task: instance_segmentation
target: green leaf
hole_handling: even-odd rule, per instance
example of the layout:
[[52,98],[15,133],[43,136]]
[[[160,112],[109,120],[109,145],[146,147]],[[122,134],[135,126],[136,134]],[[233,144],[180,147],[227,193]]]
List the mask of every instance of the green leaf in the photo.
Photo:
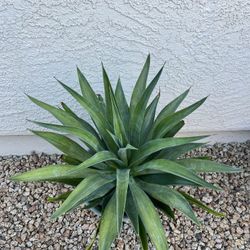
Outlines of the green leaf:
[[137,104],[141,98],[143,94],[145,89],[146,89],[146,84],[149,71],[150,63],[150,55],[148,55],[145,63],[137,81],[134,88],[132,93],[130,105],[131,113],[133,113],[135,108]]
[[177,124],[184,118],[190,114],[200,106],[204,103],[207,97],[205,97],[199,101],[175,113],[168,115],[163,118],[162,118],[160,122],[155,122],[154,126],[152,129],[150,134],[148,138],[151,138],[153,135],[153,138],[159,138],[163,136],[168,132]]
[[139,234],[141,242],[141,243],[143,250],[148,250],[148,243],[147,234],[144,226],[142,222],[141,221],[140,219],[139,221]]
[[88,99],[90,103],[94,106],[99,107],[97,108],[101,109],[99,101],[97,96],[93,90],[85,77],[78,67],[77,68],[77,73],[81,90],[83,96]]
[[77,207],[82,204],[84,204],[84,209],[94,208],[98,205],[102,203],[103,197],[114,188],[115,184],[114,180],[113,182],[108,183],[95,190],[95,191],[86,197],[85,197],[77,202],[69,211],[71,211]]
[[63,102],[61,102],[61,105],[64,110],[65,111],[73,117],[77,119],[81,119],[71,110],[73,109],[70,109],[68,105],[67,105]]
[[118,151],[118,155],[121,160],[126,164],[124,165],[128,165],[129,155],[130,155],[129,153],[133,150],[138,150],[138,149],[129,144],[127,144],[126,147],[122,148],[121,147]]
[[97,94],[97,97],[101,106],[102,106],[104,111],[105,111],[106,105],[103,98],[101,94]]
[[175,175],[183,178],[207,188],[217,190],[221,190],[220,188],[216,187],[209,183],[205,181],[201,178],[196,175],[195,172],[175,162],[163,159],[159,159],[157,160],[153,160],[146,163],[140,166],[137,166],[132,169],[133,173],[137,173],[144,170],[149,169],[153,169],[158,170]]
[[176,138],[164,138],[151,140],[147,142],[142,146],[140,147],[138,151],[135,152],[132,158],[131,162],[130,167],[137,165],[142,162],[150,155],[156,152],[166,148],[170,148],[176,146],[184,144],[204,138],[203,136],[196,136],[194,137],[186,137],[180,138],[182,137]]
[[66,112],[53,106],[43,102],[35,98],[28,95],[27,96],[31,101],[37,105],[50,113],[58,120],[65,125],[69,125],[78,127],[82,125],[73,117]]
[[152,197],[150,197],[150,198],[155,206],[159,209],[166,215],[171,219],[175,220],[174,211],[167,205],[157,200]]
[[128,169],[117,169],[116,173],[116,206],[117,224],[117,233],[119,234],[121,229],[123,217],[124,217],[124,213],[125,209],[127,194],[129,179],[129,174],[130,170]]
[[133,145],[139,146],[140,142],[141,141],[139,141],[142,128],[146,111],[147,104],[151,94],[159,79],[163,69],[164,65],[163,65],[161,69],[150,83],[143,93],[142,97],[141,98],[136,106],[133,110],[131,110],[129,125],[131,138],[131,141]]
[[[127,132],[127,130],[129,119],[129,109],[125,95],[121,84],[120,78],[119,78],[116,86],[115,93],[115,97],[118,108],[118,109],[120,112],[121,117],[124,123],[124,125]],[[127,123],[127,127],[126,125]]]
[[126,205],[125,209],[126,213],[130,220],[133,226],[136,233],[139,234],[139,221],[138,212],[133,199],[130,189],[128,189],[127,196]]
[[[162,172],[158,173],[151,174],[147,174],[147,170],[145,170],[145,173],[141,172],[139,172],[140,174],[140,179],[146,182],[162,185],[166,185],[181,186],[188,186],[186,185],[193,186],[200,186],[195,183],[186,179],[180,177],[172,174]],[[146,174],[145,175],[141,175],[144,174]]]
[[182,128],[185,124],[185,123],[183,120],[181,121],[174,126],[171,130],[164,135],[164,137],[174,137]]
[[70,165],[77,165],[81,164],[81,161],[78,160],[71,157],[67,155],[62,155],[61,157],[62,161]]
[[[67,185],[76,186],[84,179],[82,178],[67,178],[61,179],[57,178],[59,179],[54,179],[50,180],[51,182],[62,183]],[[91,175],[92,174],[88,174],[84,173],[87,175]]]
[[[82,96],[79,94],[74,90],[62,82],[60,80],[56,79],[60,85],[76,99],[79,103],[90,115],[93,119],[95,122],[95,119],[100,113],[100,117],[105,118],[104,117],[102,113],[98,108],[98,106],[93,105],[86,97]],[[102,118],[98,118],[100,119]],[[104,120],[103,122],[105,122]],[[106,125],[108,125],[107,123]]]
[[30,100],[37,105],[50,113],[58,120],[63,124],[67,126],[72,126],[74,127],[86,129],[94,135],[98,135],[97,134],[93,127],[88,123],[77,116],[66,104],[62,103],[62,105],[65,110],[66,111],[57,108],[51,105],[45,103],[39,100],[28,95],[27,95]]
[[210,208],[198,200],[184,192],[179,191],[190,203],[195,205],[200,208],[201,208],[209,213],[219,217],[224,217],[224,214],[222,213],[220,213]]
[[11,180],[16,181],[21,181],[25,182],[34,181],[51,181],[67,179],[84,178],[91,175],[99,173],[97,172],[99,171],[92,169],[84,169],[83,171],[75,173],[75,172],[71,170],[74,170],[76,166],[68,165],[61,165],[57,164],[59,165],[50,165],[41,168],[35,169],[10,177]]
[[112,182],[114,180],[110,179],[104,178],[99,175],[91,175],[83,180],[72,192],[59,208],[55,211],[51,217],[52,218],[54,219],[60,216],[70,210],[76,204],[88,196],[99,188],[103,186],[108,183]]
[[106,108],[106,112],[105,116],[106,116],[108,121],[109,121],[111,125],[113,121],[112,105],[111,98],[111,93],[109,92],[113,91],[110,82],[109,78],[103,64],[102,65],[103,80],[104,86],[105,98]]
[[110,137],[116,145],[117,149],[119,149],[121,145],[120,144],[119,138],[114,134],[110,131],[108,129],[107,131]]
[[117,235],[117,216],[115,216],[116,212],[116,196],[114,193],[113,195],[107,204],[102,215],[100,227],[99,238],[99,250],[107,250],[111,248],[112,243],[115,239]]
[[227,166],[228,165],[221,164],[213,161],[198,159],[185,159],[181,160],[175,161],[179,164],[186,167],[187,168],[196,172],[218,172],[233,173],[242,172],[243,170],[239,168]]
[[76,159],[80,161],[84,161],[91,156],[90,155],[90,154],[78,144],[74,141],[67,137],[63,135],[52,132],[39,131],[31,130],[31,132],[38,136],[42,137],[44,139],[50,143],[64,153],[70,156],[71,157]]
[[85,202],[84,206],[84,210],[85,209],[95,208],[102,203],[103,197],[99,198],[98,198],[94,200],[88,201],[90,202]]
[[166,117],[175,112],[179,106],[185,98],[189,92],[190,90],[190,88],[188,89],[172,101],[166,106],[163,108],[157,117],[155,123],[156,121],[156,125],[160,122]]
[[72,127],[68,126],[64,126],[55,124],[46,123],[34,121],[31,121],[34,123],[38,125],[43,127],[61,132],[67,133],[76,136],[83,141],[86,145],[90,147],[96,151],[103,150],[103,147],[101,142],[100,139],[95,136],[87,130],[85,130],[81,128]]
[[169,188],[165,186],[155,184],[151,184],[143,181],[138,181],[138,184],[139,182],[141,188],[151,196],[157,200],[169,206],[173,209],[174,208],[180,211],[189,218],[195,223],[199,225],[200,223],[196,217],[191,207],[184,197],[177,191],[171,188]]
[[155,246],[157,250],[164,250],[168,249],[168,246],[166,241],[164,229],[163,228],[158,214],[153,204],[149,198],[144,192],[135,182],[131,177],[130,182],[130,184],[129,182],[131,192],[138,211],[141,220],[151,240]]
[[153,100],[147,108],[146,111],[144,119],[144,121],[141,134],[140,135],[140,143],[144,143],[147,137],[147,136],[153,125],[155,116],[156,110],[160,96],[160,94],[158,94]]
[[69,196],[72,191],[67,191],[69,192],[65,192],[55,197],[48,197],[47,200],[48,201],[50,202],[63,201]]
[[116,189],[112,190],[104,197],[103,196],[103,200],[101,204],[102,208],[101,212],[103,215],[103,213],[105,209],[105,208],[113,195],[115,194],[115,190]]
[[115,143],[110,135],[107,131],[110,130],[112,130],[110,125],[106,120],[104,117],[104,114],[98,110],[95,106],[91,105],[85,98],[80,95],[75,91],[60,81],[58,80],[59,83],[76,99],[83,108],[87,110],[94,122],[100,134],[109,148],[110,149],[115,152],[117,151],[117,147]]
[[[111,191],[115,186],[115,181],[108,183],[99,188],[91,194],[84,199],[85,202],[89,203],[98,199],[105,197],[105,195]],[[113,179],[115,178],[115,174],[112,178]]]
[[100,151],[95,154],[88,159],[83,162],[79,165],[74,167],[75,168],[70,171],[70,174],[76,173],[80,173],[83,170],[91,166],[94,166],[100,163],[108,161],[114,161],[122,165],[123,163],[117,158],[115,154],[109,151]]
[[78,122],[74,124],[70,123],[64,124],[65,125],[73,126],[74,127],[83,128],[83,129],[88,131],[98,138],[99,138],[98,134],[94,128],[87,122],[76,115],[65,103],[61,102],[61,104],[64,110],[66,111],[67,115],[68,115],[74,118],[74,119]]
[[177,158],[185,153],[202,146],[206,144],[204,143],[189,143],[185,144],[169,148],[163,150],[154,158],[163,159],[176,160]]
[[110,95],[112,108],[113,114],[113,125],[115,134],[119,139],[119,140],[122,145],[126,145],[128,141],[128,139],[124,125],[124,124],[120,115],[116,101],[112,89],[110,89]]

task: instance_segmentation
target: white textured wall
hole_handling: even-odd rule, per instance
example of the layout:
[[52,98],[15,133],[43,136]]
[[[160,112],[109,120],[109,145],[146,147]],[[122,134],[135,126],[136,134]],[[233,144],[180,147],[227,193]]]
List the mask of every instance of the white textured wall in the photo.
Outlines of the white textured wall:
[[160,84],[162,105],[192,85],[192,90],[186,105],[206,95],[211,94],[205,105],[192,115],[187,121],[186,131],[229,131],[250,130],[250,2],[246,0],[199,0],[195,1],[185,0],[174,0],[170,1],[156,0],[118,0],[114,1],[84,0],[0,0],[0,135],[27,134],[26,127],[32,127],[24,119],[52,120],[50,116],[29,102],[23,93],[25,92],[50,103],[57,104],[62,100],[71,104],[74,108],[80,109],[53,79],[53,75],[73,86],[77,87],[75,69],[76,64],[82,69],[97,91],[102,91],[100,62],[102,59],[114,83],[119,75],[128,95],[148,52],[152,54],[152,76],[166,59],[166,66]]

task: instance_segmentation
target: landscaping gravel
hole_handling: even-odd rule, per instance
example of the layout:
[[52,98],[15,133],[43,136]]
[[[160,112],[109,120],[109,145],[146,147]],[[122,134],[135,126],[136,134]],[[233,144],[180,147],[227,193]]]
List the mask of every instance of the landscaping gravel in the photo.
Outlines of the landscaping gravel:
[[[21,172],[53,163],[60,162],[60,156],[56,155],[35,154],[20,156],[0,156],[0,249],[13,249],[17,250],[26,249],[72,249],[85,249],[86,244],[91,240],[99,218],[92,211],[85,211],[79,208],[55,221],[49,219],[51,214],[59,205],[55,203],[46,202],[47,196],[53,196],[69,189],[69,187],[57,184],[41,183],[16,183],[9,181],[8,177]],[[217,249],[249,249],[249,217],[249,163],[250,141],[243,143],[216,144],[196,150],[187,155],[211,156],[214,160],[243,168],[245,172],[234,174],[206,174],[205,179],[221,186],[225,190],[222,192],[200,189],[185,188],[189,193],[215,209],[226,214],[223,218],[215,217],[195,208],[198,219],[204,223],[200,228],[196,226],[177,212],[176,222],[170,222],[168,218],[162,216],[163,222],[171,249],[198,249],[202,250]],[[139,244],[129,223],[124,223],[123,231],[114,244],[114,249],[139,249]]]

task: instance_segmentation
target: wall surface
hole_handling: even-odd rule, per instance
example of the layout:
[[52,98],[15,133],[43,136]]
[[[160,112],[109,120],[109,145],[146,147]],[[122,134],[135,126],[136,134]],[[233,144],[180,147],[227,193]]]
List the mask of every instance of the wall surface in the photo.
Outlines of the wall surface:
[[102,79],[100,62],[103,61],[114,85],[120,74],[127,95],[129,96],[148,51],[152,57],[151,78],[166,60],[166,66],[159,84],[161,92],[161,105],[163,105],[180,93],[192,86],[190,94],[185,104],[189,104],[209,94],[210,96],[205,104],[188,118],[185,131],[239,131],[250,130],[250,2],[245,0],[223,0],[219,1],[201,0],[197,1],[129,0],[104,1],[96,0],[43,0],[39,1],[31,0],[0,0],[0,135],[28,135],[26,128],[34,128],[25,118],[47,121],[53,120],[48,114],[34,105],[25,97],[24,92],[29,94],[52,104],[59,104],[61,100],[70,104],[75,110],[82,111],[57,83],[52,77],[55,76],[73,87],[78,88],[76,77],[76,64],[80,67],[94,87],[98,92],[102,92]]

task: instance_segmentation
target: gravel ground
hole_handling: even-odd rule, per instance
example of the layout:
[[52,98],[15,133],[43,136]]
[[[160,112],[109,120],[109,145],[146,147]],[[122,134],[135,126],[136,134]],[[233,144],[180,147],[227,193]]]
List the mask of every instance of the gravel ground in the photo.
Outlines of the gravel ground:
[[[49,217],[58,205],[46,201],[47,196],[54,196],[60,192],[69,190],[67,186],[45,183],[38,183],[20,184],[8,181],[8,177],[16,173],[35,168],[60,161],[58,155],[32,154],[33,155],[0,157],[0,249],[49,249],[83,249],[93,235],[98,219],[92,212],[79,209],[54,221],[50,221]],[[162,217],[167,236],[172,249],[230,249],[234,250],[241,249],[249,249],[249,187],[247,170],[249,163],[250,141],[244,143],[216,144],[191,152],[188,156],[193,155],[212,156],[212,158],[220,162],[241,167],[245,169],[244,173],[230,175],[224,174],[206,174],[205,180],[219,184],[225,191],[219,192],[202,189],[187,189],[191,195],[201,198],[204,203],[219,211],[226,213],[225,218],[218,218],[196,209],[197,216],[203,222],[203,226],[199,228],[179,214],[177,212],[177,220],[175,224],[162,215]],[[129,224],[124,223],[124,228],[120,236],[115,243],[114,249],[139,249],[139,245],[132,228]]]

